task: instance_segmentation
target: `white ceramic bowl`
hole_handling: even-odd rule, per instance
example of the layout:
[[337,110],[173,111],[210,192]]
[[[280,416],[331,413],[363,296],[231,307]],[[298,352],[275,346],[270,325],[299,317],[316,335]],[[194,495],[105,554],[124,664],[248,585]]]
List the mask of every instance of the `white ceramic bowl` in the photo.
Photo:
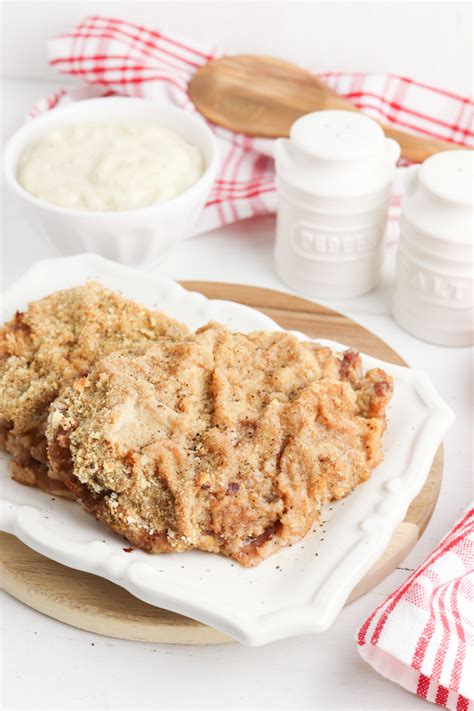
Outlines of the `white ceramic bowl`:
[[[80,101],[67,107],[55,109],[31,121],[16,131],[7,144],[4,153],[5,174],[7,182],[22,201],[25,210],[45,231],[50,240],[63,254],[70,255],[85,251],[93,252],[126,264],[152,266],[164,254],[188,235],[203,209],[215,179],[218,159],[216,142],[213,134],[202,119],[181,109],[142,99],[111,97]],[[25,148],[44,134],[61,125],[83,121],[126,120],[131,119],[151,120],[176,131],[192,144],[197,145],[204,155],[206,166],[204,173],[196,182],[182,193],[167,201],[153,206],[125,211],[84,211],[55,206],[35,197],[21,187],[16,177],[18,162]]]

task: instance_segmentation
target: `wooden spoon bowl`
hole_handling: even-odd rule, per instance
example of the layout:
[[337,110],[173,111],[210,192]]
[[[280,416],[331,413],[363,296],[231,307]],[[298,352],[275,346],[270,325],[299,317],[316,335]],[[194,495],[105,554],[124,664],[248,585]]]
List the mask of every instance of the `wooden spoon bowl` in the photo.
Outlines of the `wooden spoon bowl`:
[[[213,60],[197,70],[189,85],[189,93],[198,110],[211,121],[236,132],[249,135],[274,138],[288,136],[291,125],[301,116],[319,110],[358,110],[351,102],[337,94],[310,72],[286,61],[263,56],[239,55]],[[380,124],[387,136],[394,139],[400,144],[402,157],[413,162],[421,162],[431,155],[440,151],[466,148],[457,144],[409,134],[386,125]]]

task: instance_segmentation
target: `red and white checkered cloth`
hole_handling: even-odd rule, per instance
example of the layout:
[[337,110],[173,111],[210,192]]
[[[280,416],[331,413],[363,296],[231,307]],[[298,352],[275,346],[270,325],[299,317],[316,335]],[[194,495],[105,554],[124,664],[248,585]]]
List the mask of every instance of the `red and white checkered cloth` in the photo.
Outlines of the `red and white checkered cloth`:
[[[147,98],[172,103],[190,111],[197,111],[187,93],[188,82],[197,68],[224,53],[212,46],[206,46],[170,33],[165,33],[113,18],[92,16],[87,18],[69,32],[49,41],[49,63],[62,73],[79,78],[83,82],[82,86],[62,90],[38,102],[31,113],[32,116],[79,99],[116,94]],[[413,132],[474,146],[473,105],[469,98],[422,84],[400,76],[391,75],[331,72],[318,73],[319,77],[369,115]],[[221,165],[215,185],[203,215],[195,230],[195,234],[245,218],[274,212],[276,204],[271,140],[247,137],[210,124],[218,138],[221,151]],[[396,185],[389,216],[396,220],[399,210],[400,187]]]
[[467,711],[474,708],[474,508],[470,508],[433,552],[389,598],[379,606],[360,628],[357,638],[358,648],[362,657],[378,671],[426,700],[456,711]]

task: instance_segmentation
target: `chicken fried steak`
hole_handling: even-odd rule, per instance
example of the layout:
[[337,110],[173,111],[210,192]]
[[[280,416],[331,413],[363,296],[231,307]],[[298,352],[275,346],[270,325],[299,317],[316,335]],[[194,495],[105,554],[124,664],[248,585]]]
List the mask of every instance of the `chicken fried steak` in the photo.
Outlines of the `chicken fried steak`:
[[140,548],[150,552],[184,551],[195,548],[226,555],[249,567],[257,564],[271,553],[303,537],[317,519],[323,504],[346,495],[367,478],[382,458],[381,442],[386,423],[384,413],[392,391],[391,377],[378,368],[362,374],[360,357],[353,350],[340,355],[312,342],[301,342],[286,332],[237,334],[211,323],[194,334],[177,339],[162,339],[142,354],[112,354],[97,363],[87,377],[76,380],[52,405],[47,430],[49,458],[54,473],[80,500],[85,509]]

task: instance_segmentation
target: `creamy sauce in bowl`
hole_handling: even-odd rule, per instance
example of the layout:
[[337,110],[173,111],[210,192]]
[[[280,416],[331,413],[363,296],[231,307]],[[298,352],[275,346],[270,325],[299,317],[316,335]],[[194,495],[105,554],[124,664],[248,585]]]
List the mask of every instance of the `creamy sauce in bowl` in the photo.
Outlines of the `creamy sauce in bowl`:
[[85,122],[66,124],[47,133],[25,149],[20,158],[17,173],[18,182],[27,191],[41,200],[65,208],[94,211],[119,211],[148,207],[170,199],[182,193],[200,178],[206,167],[201,150],[188,142],[178,133],[151,122],[135,120],[111,122]]

